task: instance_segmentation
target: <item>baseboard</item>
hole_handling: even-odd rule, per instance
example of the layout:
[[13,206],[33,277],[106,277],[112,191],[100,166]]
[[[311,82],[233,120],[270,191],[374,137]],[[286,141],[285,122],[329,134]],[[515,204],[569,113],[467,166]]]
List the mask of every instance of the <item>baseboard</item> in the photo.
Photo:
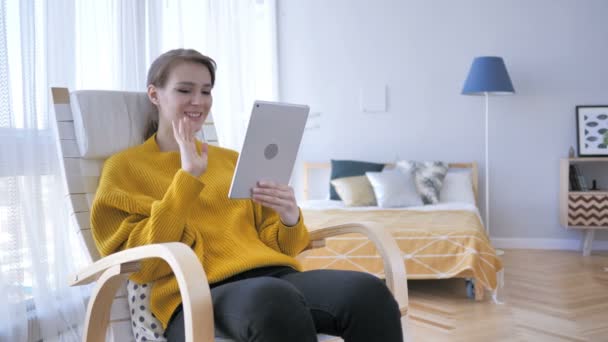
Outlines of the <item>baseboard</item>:
[[[492,243],[495,248],[512,249],[536,249],[559,250],[581,250],[581,240],[567,239],[548,239],[526,238],[491,238]],[[608,241],[593,241],[592,251],[599,250],[608,250]]]

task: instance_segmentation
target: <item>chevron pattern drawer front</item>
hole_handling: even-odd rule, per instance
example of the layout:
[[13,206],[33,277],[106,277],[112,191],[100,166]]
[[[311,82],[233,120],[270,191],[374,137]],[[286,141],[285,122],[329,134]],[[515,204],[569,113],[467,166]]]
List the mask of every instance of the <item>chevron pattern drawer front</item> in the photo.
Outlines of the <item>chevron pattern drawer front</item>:
[[589,226],[593,227],[602,226],[608,226],[608,194],[568,194],[568,226]]

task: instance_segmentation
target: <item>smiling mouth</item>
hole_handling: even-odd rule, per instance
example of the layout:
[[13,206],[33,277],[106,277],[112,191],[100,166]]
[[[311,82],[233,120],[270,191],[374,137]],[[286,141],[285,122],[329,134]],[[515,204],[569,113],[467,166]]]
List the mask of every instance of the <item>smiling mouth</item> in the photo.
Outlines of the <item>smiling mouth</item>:
[[192,118],[198,118],[202,116],[202,113],[200,112],[185,112],[184,114],[189,117]]

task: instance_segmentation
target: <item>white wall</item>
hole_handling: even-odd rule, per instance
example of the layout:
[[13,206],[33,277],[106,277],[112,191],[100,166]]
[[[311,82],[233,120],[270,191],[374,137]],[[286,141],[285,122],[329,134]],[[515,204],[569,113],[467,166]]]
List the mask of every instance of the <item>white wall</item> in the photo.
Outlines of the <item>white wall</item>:
[[[580,232],[569,232],[560,226],[558,219],[559,161],[575,143],[575,106],[582,104],[608,104],[608,0],[523,0],[501,1],[473,0],[425,0],[409,1],[387,0],[278,0],[280,91],[282,101],[310,104],[312,112],[320,112],[319,128],[307,130],[299,158],[306,161],[327,161],[332,158],[386,161],[401,159],[460,161],[477,161],[482,172],[484,167],[483,98],[460,95],[461,89],[473,58],[480,55],[496,55],[504,58],[516,91],[516,96],[494,97],[490,99],[490,125],[492,236],[502,238],[578,239]],[[384,113],[363,113],[359,107],[359,89],[362,84],[388,87],[388,110]],[[294,187],[300,192],[300,172],[295,172]],[[605,239],[608,234],[599,234],[596,238]]]

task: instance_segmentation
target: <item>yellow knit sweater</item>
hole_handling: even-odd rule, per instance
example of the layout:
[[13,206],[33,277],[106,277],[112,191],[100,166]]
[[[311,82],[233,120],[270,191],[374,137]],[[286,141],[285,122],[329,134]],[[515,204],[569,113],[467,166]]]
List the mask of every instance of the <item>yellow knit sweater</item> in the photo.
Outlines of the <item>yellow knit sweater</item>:
[[[288,227],[282,224],[278,215],[271,209],[263,207],[248,200],[229,200],[228,193],[237,158],[237,152],[209,145],[207,171],[197,178],[182,170],[179,152],[161,152],[153,136],[141,145],[130,148],[111,157],[106,161],[91,212],[92,232],[99,252],[104,256],[129,248],[148,244],[180,241],[191,247],[201,262],[210,283],[218,282],[231,276],[253,268],[275,265],[285,265],[297,269],[301,267],[294,257],[306,247],[310,240],[302,217],[296,226]],[[181,302],[177,281],[167,264],[159,259],[150,259],[143,262],[141,270],[131,276],[132,280],[139,283],[154,282],[151,294],[151,310],[162,323],[165,328],[172,313]]]

